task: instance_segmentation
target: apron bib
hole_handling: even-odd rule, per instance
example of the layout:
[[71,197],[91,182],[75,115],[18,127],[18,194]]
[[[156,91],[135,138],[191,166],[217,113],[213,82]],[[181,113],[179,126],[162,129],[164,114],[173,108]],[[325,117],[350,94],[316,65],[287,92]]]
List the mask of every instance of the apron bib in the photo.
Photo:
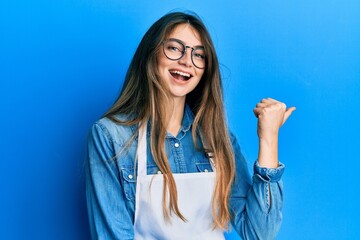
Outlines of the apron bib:
[[213,231],[213,219],[211,207],[215,180],[215,172],[186,173],[178,174],[173,174],[176,184],[178,196],[178,206],[181,213],[187,220],[186,222],[182,221],[179,217],[174,214],[170,217],[170,222],[166,222],[163,215],[162,199],[163,189],[163,174],[147,175],[147,169],[146,130],[147,124],[143,124],[140,129],[137,153],[138,157],[138,165],[136,187],[136,203],[134,229],[135,239],[140,240],[144,239],[147,240],[185,240],[197,239],[216,240],[225,239],[222,230],[217,228]]

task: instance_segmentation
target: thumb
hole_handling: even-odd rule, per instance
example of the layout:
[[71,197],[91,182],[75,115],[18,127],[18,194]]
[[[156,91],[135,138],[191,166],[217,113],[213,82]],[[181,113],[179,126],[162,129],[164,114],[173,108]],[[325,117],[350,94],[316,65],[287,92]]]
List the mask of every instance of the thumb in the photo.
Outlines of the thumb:
[[283,123],[281,124],[284,124],[293,112],[294,111],[296,110],[296,107],[291,107],[289,108],[285,111]]

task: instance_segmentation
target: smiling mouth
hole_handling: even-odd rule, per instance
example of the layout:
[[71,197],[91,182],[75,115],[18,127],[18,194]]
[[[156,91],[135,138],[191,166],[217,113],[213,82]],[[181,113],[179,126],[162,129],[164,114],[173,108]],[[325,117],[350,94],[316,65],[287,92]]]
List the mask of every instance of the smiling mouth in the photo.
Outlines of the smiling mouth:
[[188,81],[192,76],[191,74],[179,71],[180,70],[171,70],[169,71],[170,73],[175,79],[183,81]]

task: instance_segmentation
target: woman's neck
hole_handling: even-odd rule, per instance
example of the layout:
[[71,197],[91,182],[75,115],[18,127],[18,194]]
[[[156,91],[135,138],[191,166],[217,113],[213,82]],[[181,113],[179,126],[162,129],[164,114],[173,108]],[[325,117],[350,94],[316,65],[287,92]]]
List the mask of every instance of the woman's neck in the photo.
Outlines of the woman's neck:
[[167,127],[167,132],[168,132],[174,136],[176,137],[181,127],[183,117],[184,113],[185,103],[185,98],[175,98],[173,102],[173,105],[171,109],[170,108],[171,114],[168,126]]

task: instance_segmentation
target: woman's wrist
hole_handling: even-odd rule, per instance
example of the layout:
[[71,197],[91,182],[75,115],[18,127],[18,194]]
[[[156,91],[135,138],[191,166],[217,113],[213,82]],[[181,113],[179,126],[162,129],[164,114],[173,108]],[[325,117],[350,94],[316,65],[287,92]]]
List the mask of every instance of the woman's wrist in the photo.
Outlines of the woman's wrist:
[[278,139],[277,135],[269,138],[259,138],[259,145],[258,162],[261,167],[268,168],[277,168],[278,166]]

